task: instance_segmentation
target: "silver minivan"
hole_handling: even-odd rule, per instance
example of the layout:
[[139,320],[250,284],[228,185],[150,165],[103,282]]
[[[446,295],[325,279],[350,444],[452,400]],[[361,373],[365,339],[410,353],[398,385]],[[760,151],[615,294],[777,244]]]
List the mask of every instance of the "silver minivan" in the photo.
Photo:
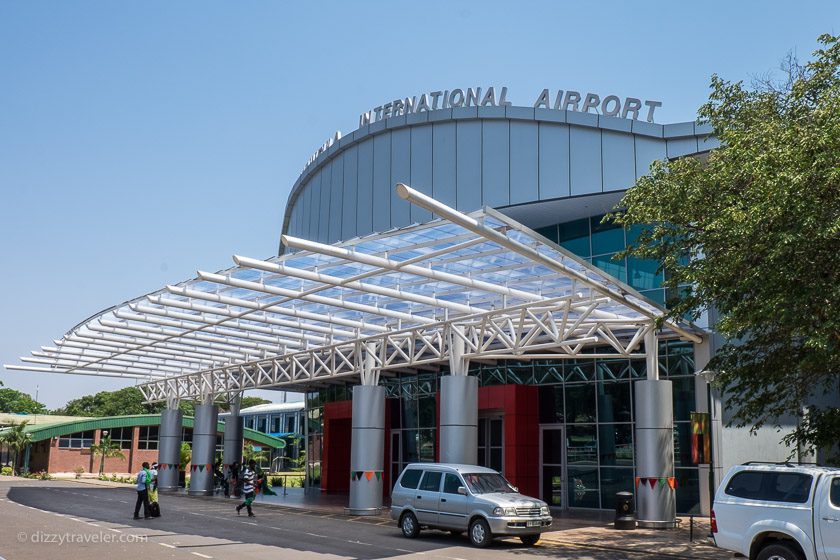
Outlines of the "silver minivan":
[[472,545],[486,547],[498,536],[518,536],[525,545],[532,546],[538,542],[541,533],[553,523],[547,503],[540,500],[523,495],[500,474],[492,469],[471,465],[432,463],[412,463],[404,469],[392,492],[391,518],[396,520],[405,537],[415,538],[422,528],[446,529],[456,535],[467,531]]

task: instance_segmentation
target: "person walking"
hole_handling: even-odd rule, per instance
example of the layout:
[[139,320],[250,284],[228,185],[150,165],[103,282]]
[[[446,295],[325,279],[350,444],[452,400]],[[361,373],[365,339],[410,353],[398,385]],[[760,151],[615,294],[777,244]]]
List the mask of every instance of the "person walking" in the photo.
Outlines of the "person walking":
[[137,494],[137,500],[135,506],[133,518],[136,519],[140,519],[139,512],[141,504],[143,505],[144,515],[144,519],[148,519],[151,517],[150,512],[150,506],[148,490],[152,478],[149,469],[149,462],[143,462],[141,470],[137,474],[137,482],[136,486]]
[[237,498],[241,497],[241,474],[242,468],[239,462],[235,461],[230,467],[231,487],[232,492],[234,497]]
[[159,464],[156,462],[151,465],[151,469],[149,472],[149,481],[147,485],[148,496],[150,505],[149,511],[151,517],[160,517],[160,508],[158,500],[158,470]]
[[244,502],[236,507],[237,514],[239,515],[244,506],[247,510],[249,517],[255,517],[252,510],[251,505],[255,497],[256,471],[256,464],[254,460],[251,460],[241,473],[241,477],[243,488]]
[[239,474],[239,463],[236,461],[228,466],[224,482],[224,494],[226,498],[230,497],[232,490],[235,496],[237,493],[235,488]]

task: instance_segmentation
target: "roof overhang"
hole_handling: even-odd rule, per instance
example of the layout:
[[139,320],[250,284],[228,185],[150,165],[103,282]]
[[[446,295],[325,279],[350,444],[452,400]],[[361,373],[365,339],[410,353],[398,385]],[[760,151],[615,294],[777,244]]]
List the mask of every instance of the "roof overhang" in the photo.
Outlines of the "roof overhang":
[[557,359],[587,357],[644,357],[640,349],[646,334],[661,327],[660,336],[700,342],[704,331],[692,325],[660,320],[666,311],[622,283],[503,214],[487,208],[466,215],[404,185],[396,185],[399,196],[438,215],[434,221],[331,245],[285,236],[286,254],[265,260],[234,256],[236,266],[216,273],[198,272],[198,277],[107,309],[73,328],[59,340],[7,369],[128,378],[136,380],[148,401],[217,397],[257,388],[283,388],[293,390],[356,379],[375,384],[381,375],[444,365],[454,360]]

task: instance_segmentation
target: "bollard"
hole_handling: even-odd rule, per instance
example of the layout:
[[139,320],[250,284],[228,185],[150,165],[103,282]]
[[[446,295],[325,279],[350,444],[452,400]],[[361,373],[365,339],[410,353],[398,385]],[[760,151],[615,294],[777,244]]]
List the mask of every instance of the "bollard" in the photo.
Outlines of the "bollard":
[[615,529],[622,530],[636,530],[636,521],[633,496],[632,492],[623,491],[616,493],[616,509],[614,525]]

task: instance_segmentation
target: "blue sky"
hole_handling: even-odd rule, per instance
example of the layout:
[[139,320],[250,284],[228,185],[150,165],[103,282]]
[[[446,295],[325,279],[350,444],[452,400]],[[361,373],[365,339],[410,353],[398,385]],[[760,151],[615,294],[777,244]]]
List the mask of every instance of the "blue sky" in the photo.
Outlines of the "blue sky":
[[[546,2],[112,2],[41,2],[5,0],[0,9],[0,363],[13,363],[101,309],[194,275],[194,271],[230,267],[232,253],[264,258],[276,253],[287,193],[310,154],[338,129],[347,134],[356,128],[360,113],[389,100],[434,90],[480,86],[508,86],[513,105],[531,105],[544,87],[662,100],[657,122],[690,121],[706,97],[711,73],[739,81],[774,69],[790,49],[807,59],[821,32],[840,32],[840,3],[834,2]],[[40,400],[52,408],[82,394],[123,386],[117,381],[0,371],[4,385],[33,393],[40,385]]]

